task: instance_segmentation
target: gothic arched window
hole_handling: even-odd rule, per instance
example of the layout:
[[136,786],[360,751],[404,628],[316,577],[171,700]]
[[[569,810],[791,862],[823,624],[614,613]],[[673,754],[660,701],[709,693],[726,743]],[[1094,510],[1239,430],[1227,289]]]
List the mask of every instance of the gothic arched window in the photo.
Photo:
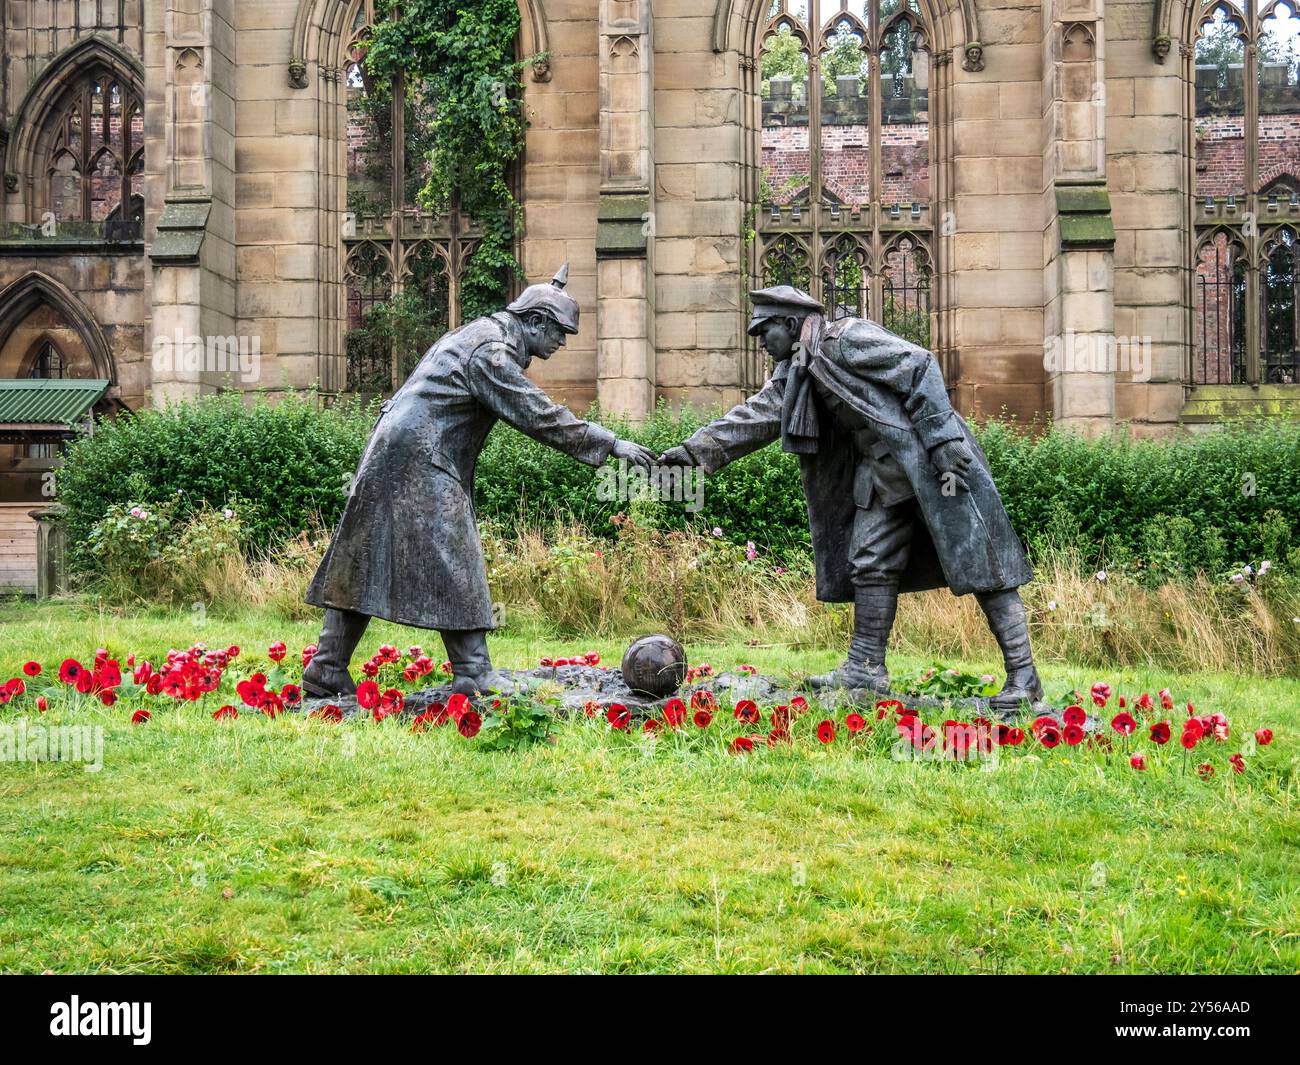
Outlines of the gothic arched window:
[[1194,263],[1192,382],[1198,384],[1293,383],[1297,380],[1300,333],[1296,234],[1300,231],[1300,3],[1291,0],[1193,0],[1194,48],[1193,52],[1196,252]]
[[916,343],[931,347],[930,138],[929,80],[931,36],[922,0],[771,0],[759,39],[758,70],[761,113],[758,198],[754,210],[755,275],[762,284],[788,283],[812,292],[826,304],[829,317],[867,316]]
[[364,37],[377,18],[375,0],[357,0],[350,24],[351,43],[343,73],[347,91],[347,213],[344,230],[346,302],[347,391],[390,392],[398,387],[431,344],[461,321],[459,279],[478,241],[478,230],[462,211],[454,194],[448,209],[435,215],[421,209],[416,197],[429,176],[433,101],[424,87],[398,76],[390,80],[378,80],[366,69]]
[[140,94],[115,74],[97,66],[80,79],[61,97],[46,128],[48,147],[42,173],[44,195],[37,198],[37,207],[52,214],[56,221],[138,225],[143,216],[143,112]]

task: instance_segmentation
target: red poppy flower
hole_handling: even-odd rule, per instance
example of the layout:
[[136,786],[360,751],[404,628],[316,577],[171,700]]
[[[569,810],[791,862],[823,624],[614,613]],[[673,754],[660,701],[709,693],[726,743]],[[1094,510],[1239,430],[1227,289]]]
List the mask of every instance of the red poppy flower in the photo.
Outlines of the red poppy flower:
[[1112,719],[1111,726],[1116,732],[1124,736],[1131,736],[1136,729],[1136,721],[1131,714],[1126,711],[1121,711]]
[[463,736],[468,739],[477,735],[482,725],[480,714],[471,709],[463,712],[457,722],[458,729]]
[[806,699],[800,695],[796,695],[790,701],[789,705],[791,709],[796,715],[804,713],[809,709],[809,705]]
[[1272,743],[1273,739],[1273,733],[1271,729],[1265,728],[1261,728],[1255,732],[1255,738],[1257,743],[1262,746],[1266,746]]
[[847,729],[852,733],[857,733],[863,730],[867,725],[866,719],[860,714],[855,712],[851,712],[846,717],[845,724]]
[[463,714],[471,709],[471,705],[468,697],[461,693],[454,693],[449,697],[446,709],[449,718],[458,721]]
[[401,691],[393,687],[384,691],[381,695],[379,705],[376,709],[376,720],[390,715],[400,713],[404,706],[404,697]]
[[118,661],[109,659],[99,664],[94,671],[93,678],[96,685],[102,688],[114,688],[120,686],[122,679]]
[[599,665],[601,661],[601,657],[599,653],[591,651],[584,656],[586,660],[586,664],[590,666],[595,666]]
[[1207,781],[1213,777],[1215,772],[1214,766],[1207,762],[1197,766],[1197,772],[1200,778]]
[[284,707],[284,703],[280,695],[273,691],[267,691],[260,705],[260,707],[264,714],[273,719],[275,719],[279,713],[283,712]]
[[700,728],[708,728],[711,724],[713,719],[713,715],[708,709],[700,709],[695,711],[693,718],[695,725]]
[[37,701],[37,707],[39,712],[43,713],[47,711],[48,705],[46,698],[43,696],[38,696]]
[[1136,703],[1136,706],[1145,711],[1150,711],[1153,707],[1153,703],[1149,694],[1144,691]]
[[1184,722],[1181,741],[1183,747],[1190,750],[1194,748],[1204,734],[1204,730],[1199,720],[1195,718],[1189,718]]
[[1065,725],[1074,725],[1081,726],[1085,724],[1087,716],[1082,707],[1077,705],[1071,705],[1066,708],[1063,713],[1063,720]]
[[220,720],[233,719],[238,717],[238,712],[233,705],[224,705],[214,712],[212,716],[214,720]]
[[91,672],[83,669],[77,676],[75,680],[74,685],[77,691],[82,694],[88,694],[94,689],[94,680]]
[[27,661],[23,667],[23,672],[29,677],[36,677],[42,672],[42,668],[41,664],[35,661]]
[[716,710],[718,704],[714,695],[711,691],[705,690],[700,690],[693,693],[691,697],[691,709],[701,709]]
[[1018,746],[1022,745],[1024,738],[1024,730],[1018,727],[1013,727],[1010,731],[1008,739],[1009,746]]
[[760,719],[758,708],[754,701],[746,699],[736,703],[734,709],[734,716],[736,719],[746,723],[758,723]]
[[100,693],[99,697],[102,704],[107,707],[113,706],[118,698],[117,693],[111,689],[106,689]]
[[653,733],[658,731],[663,727],[663,723],[656,718],[648,718],[644,721],[642,731],[645,733]]
[[774,728],[769,733],[767,737],[767,746],[773,747],[782,742],[788,742],[790,738],[788,731],[782,728]]
[[781,730],[788,730],[789,725],[792,717],[789,706],[783,704],[775,707],[772,712],[771,718],[771,722],[774,727]]
[[287,646],[281,641],[277,641],[268,647],[268,657],[273,661],[278,662],[284,659],[287,653]]
[[1245,772],[1245,766],[1243,756],[1239,753],[1235,753],[1228,759],[1233,769],[1234,773],[1241,774]]
[[[680,698],[671,698],[666,702],[663,712],[665,722],[671,727],[676,728],[685,721],[686,713],[686,707]],[[691,702],[694,706],[694,698]]]
[[1055,725],[1044,726],[1038,730],[1037,735],[1038,742],[1044,747],[1050,749],[1058,745],[1061,739],[1061,733]]
[[340,707],[334,704],[328,704],[313,711],[309,716],[321,720],[336,723],[343,721],[343,713]]
[[132,725],[138,725],[143,724],[149,721],[151,717],[150,711],[144,709],[138,709],[132,714],[131,721]]
[[900,714],[903,712],[903,704],[897,700],[880,700],[875,704],[876,716],[876,720],[883,720],[890,711]]
[[1060,728],[1055,718],[1049,715],[1041,715],[1034,720],[1030,727],[1030,731],[1036,735],[1042,728]]
[[821,721],[817,727],[817,736],[820,742],[824,744],[828,744],[834,741],[836,734],[835,723],[828,719]]
[[623,704],[612,703],[606,712],[607,719],[613,728],[620,730],[627,730],[630,725],[630,711]]
[[1168,743],[1171,737],[1171,730],[1169,722],[1158,722],[1152,724],[1149,729],[1150,739],[1154,742],[1161,745]]
[[1068,746],[1074,746],[1079,744],[1083,740],[1085,735],[1084,730],[1077,725],[1073,724],[1067,724],[1063,730],[1063,738]]
[[59,671],[59,679],[61,683],[68,685],[75,684],[78,677],[83,671],[81,664],[76,659],[66,659],[61,665]]
[[23,695],[26,689],[25,683],[22,678],[15,677],[6,682],[5,689],[11,697],[17,697]]
[[549,668],[553,666],[553,660],[548,657],[542,657],[539,662],[539,667]]
[[1166,688],[1159,691],[1158,695],[1162,708],[1167,711],[1173,709],[1173,699],[1170,690]]
[[301,689],[297,685],[289,683],[283,686],[280,695],[286,705],[295,705],[301,702],[302,696]]
[[1010,744],[1011,727],[1005,724],[999,723],[993,727],[993,739],[997,746],[1006,746]]
[[302,649],[302,664],[304,669],[307,667],[318,652],[318,645],[314,644],[309,644]]
[[359,706],[364,709],[373,710],[379,705],[380,697],[378,686],[373,680],[366,680],[357,686],[356,696]]
[[738,736],[732,740],[730,748],[732,754],[743,754],[750,753],[753,749],[753,740],[747,736]]
[[588,700],[584,705],[584,711],[587,717],[594,717],[600,712],[601,708],[600,704],[593,700]]
[[1180,742],[1184,749],[1191,750],[1195,748],[1201,737],[1200,733],[1185,730],[1181,733]]
[[1145,756],[1141,753],[1134,753],[1130,759],[1130,764],[1135,770],[1142,771],[1146,769]]

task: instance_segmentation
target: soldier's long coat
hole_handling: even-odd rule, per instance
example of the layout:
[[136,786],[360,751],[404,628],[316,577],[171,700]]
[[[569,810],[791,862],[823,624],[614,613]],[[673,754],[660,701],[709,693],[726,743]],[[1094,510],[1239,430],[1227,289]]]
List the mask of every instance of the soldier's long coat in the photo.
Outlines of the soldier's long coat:
[[524,375],[529,360],[517,318],[505,311],[472,322],[438,340],[383,410],[373,427],[339,525],[305,599],[311,605],[350,610],[416,627],[462,630],[495,627],[473,503],[475,465],[488,433],[499,419],[542,442],[593,466],[604,462],[617,439],[608,429],[582,420],[550,398]]
[[[844,319],[830,326],[807,368],[819,388],[827,389],[869,422],[877,446],[901,466],[914,491],[923,522],[917,522],[909,564],[900,582],[901,591],[947,586],[956,594],[1012,589],[1029,581],[1033,573],[993,482],[986,459],[965,422],[951,407],[934,355],[868,320]],[[852,435],[840,426],[824,404],[819,404],[819,449],[800,458],[816,567],[818,600],[843,603],[854,599],[848,550],[856,506],[871,502],[854,486],[860,460]],[[692,436],[684,446],[708,473],[781,437],[782,411],[791,362],[784,359],[762,390]],[[969,490],[947,494],[928,453],[939,443],[963,439],[976,457],[968,476]]]

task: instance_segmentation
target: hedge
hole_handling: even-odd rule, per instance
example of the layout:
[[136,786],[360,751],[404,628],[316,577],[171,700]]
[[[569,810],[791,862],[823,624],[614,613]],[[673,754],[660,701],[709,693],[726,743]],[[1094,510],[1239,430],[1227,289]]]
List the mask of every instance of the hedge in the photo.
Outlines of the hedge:
[[[1157,440],[1087,439],[1054,429],[1033,437],[1011,424],[993,422],[976,430],[1014,524],[1032,551],[1050,544],[1077,548],[1087,562],[1138,560],[1154,568],[1211,570],[1264,557],[1280,560],[1300,541],[1300,424],[1275,420],[1234,424],[1215,432]],[[183,508],[238,505],[255,547],[273,546],[316,522],[335,523],[374,416],[373,406],[344,405],[322,410],[317,397],[302,393],[274,402],[228,395],[154,409],[99,424],[95,433],[71,444],[58,480],[58,499],[67,506],[73,568],[85,572],[91,564],[82,546],[90,529],[114,502],[156,502],[180,494]],[[629,505],[625,500],[599,498],[597,471],[533,441],[505,425],[495,427],[478,464],[476,502],[481,517],[506,523],[574,518],[596,532],[612,532],[608,518]],[[678,502],[655,507],[653,519],[670,528],[695,520],[737,542],[749,540],[778,555],[807,547],[808,533],[797,460],[773,445],[708,478],[700,512],[691,514]],[[702,422],[699,412],[673,413],[663,407],[634,429],[608,418],[606,423],[659,451],[682,440]]]

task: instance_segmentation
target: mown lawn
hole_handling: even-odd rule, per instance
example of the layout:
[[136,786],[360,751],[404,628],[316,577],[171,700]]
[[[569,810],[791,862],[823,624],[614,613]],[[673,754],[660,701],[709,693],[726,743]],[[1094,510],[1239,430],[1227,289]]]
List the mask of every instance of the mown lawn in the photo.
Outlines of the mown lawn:
[[[86,722],[105,726],[103,771],[49,761],[0,763],[0,970],[44,972],[603,971],[1292,972],[1300,968],[1300,826],[1296,803],[1300,681],[1241,676],[1117,671],[1104,677],[1058,665],[1044,669],[1050,692],[1104,678],[1125,693],[1171,687],[1177,699],[1228,714],[1233,731],[1211,782],[1182,771],[1176,742],[1146,774],[1078,749],[1002,758],[994,769],[908,763],[809,742],[734,758],[719,744],[611,737],[603,719],[560,723],[554,743],[514,754],[485,753],[448,728],[413,736],[404,721],[329,723],[246,714],[220,725],[194,705],[156,713],[147,726],[131,727],[129,700],[109,709],[53,704],[43,723]],[[0,604],[0,682],[30,658],[91,657],[96,646],[153,654],[200,639],[215,647],[239,642],[250,662],[275,638],[295,650],[316,637],[314,626],[258,615],[231,622],[179,614],[124,619],[83,605]],[[743,645],[690,647],[691,658],[725,668],[745,660],[768,672],[827,668],[839,655]],[[519,633],[493,641],[498,664],[524,666],[546,652],[597,650],[616,663],[622,643],[559,641]],[[1225,753],[1261,724],[1274,728],[1277,742],[1254,753],[1243,776],[1228,772]],[[439,646],[425,634],[376,625],[366,647],[386,641]],[[36,716],[28,704],[0,708],[0,725]]]

